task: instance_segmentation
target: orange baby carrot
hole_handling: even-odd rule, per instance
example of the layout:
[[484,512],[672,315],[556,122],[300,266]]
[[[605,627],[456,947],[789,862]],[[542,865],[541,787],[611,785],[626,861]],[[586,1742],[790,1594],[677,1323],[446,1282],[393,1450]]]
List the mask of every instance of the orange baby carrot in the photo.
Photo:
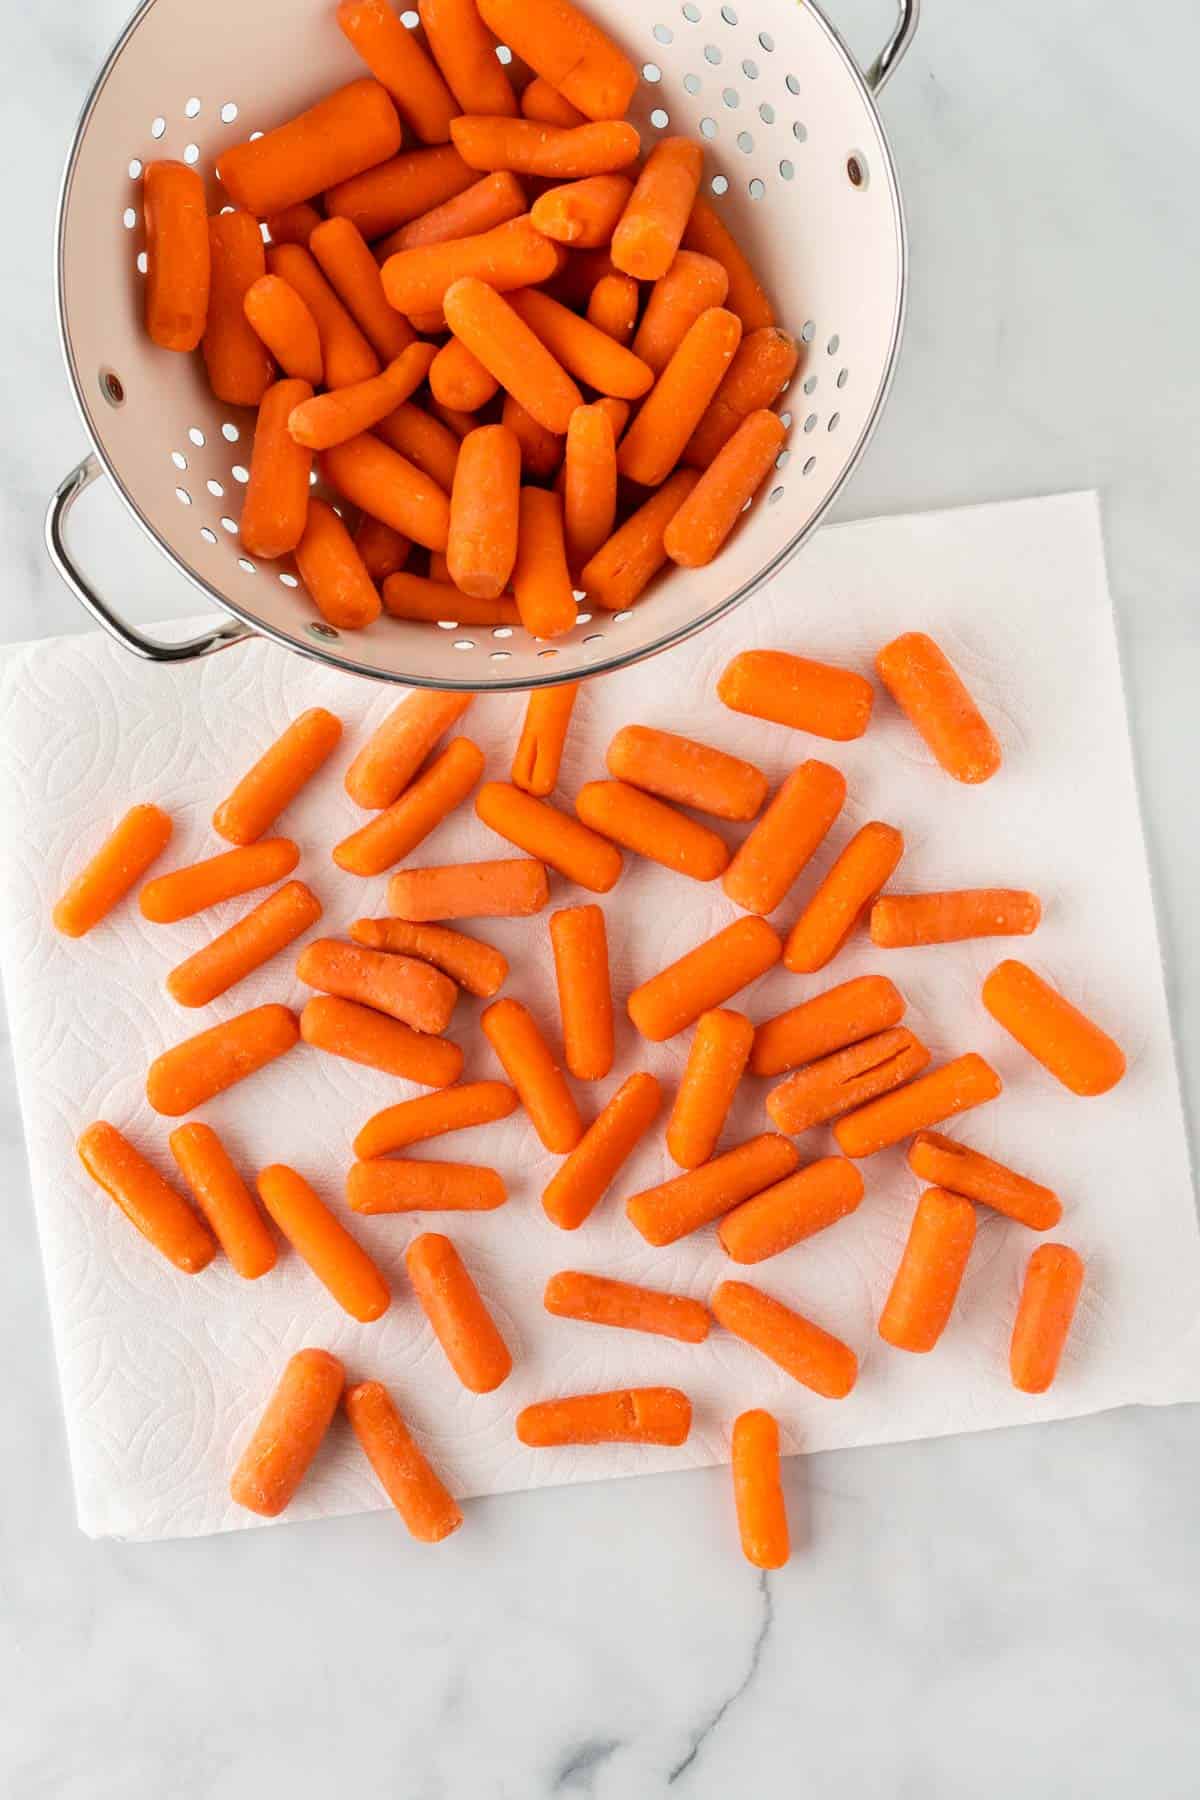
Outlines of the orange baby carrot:
[[[355,1213],[371,1215],[437,1210],[464,1211],[493,1211],[508,1200],[503,1179],[491,1168],[452,1163],[384,1159],[355,1162],[347,1178],[347,1202]],[[441,1094],[427,1098],[440,1101]]]
[[857,1379],[858,1365],[856,1355],[846,1344],[779,1301],[747,1283],[729,1279],[720,1283],[710,1299],[712,1313],[721,1325],[782,1368],[789,1376],[827,1399],[843,1399],[851,1392]]
[[311,234],[308,247],[335,293],[383,363],[392,363],[414,343],[414,331],[407,321],[390,306],[384,293],[378,265],[358,227],[348,218],[336,216],[321,223]]
[[321,221],[323,215],[316,206],[308,201],[300,201],[268,215],[265,221],[271,243],[294,243],[307,246],[311,233]]
[[784,779],[766,812],[743,841],[722,880],[728,898],[749,912],[768,914],[779,905],[836,820],[845,801],[846,781],[838,769],[812,758],[799,765]]
[[457,103],[455,112],[496,116],[516,116],[519,105],[508,74],[496,57],[496,43],[480,16],[474,0],[419,0],[419,16],[434,58]]
[[886,976],[865,976],[846,981],[758,1025],[750,1058],[750,1071],[759,1076],[772,1076],[811,1062],[898,1025],[905,1012],[905,998]]
[[442,423],[413,403],[404,403],[375,427],[375,435],[434,481],[448,496],[451,491],[460,449],[459,438]]
[[437,353],[432,345],[412,342],[378,375],[302,402],[289,416],[289,430],[296,441],[314,450],[327,449],[371,428],[407,399],[426,378]]
[[[349,218],[368,241],[384,238],[449,201],[477,183],[476,173],[468,167],[451,144],[447,143],[402,153],[328,189],[324,197],[327,215]],[[378,254],[389,254],[400,246],[389,239],[375,247]]]
[[[381,260],[401,250],[442,243],[481,234],[518,217],[529,210],[526,196],[515,176],[507,171],[499,171],[478,179],[393,231],[375,246],[375,253]],[[468,179],[475,171],[467,171]]]
[[[435,63],[386,0],[341,0],[336,13],[338,26],[381,84],[386,88],[405,123],[419,140],[432,145],[448,141],[450,122],[460,108]],[[399,146],[395,144],[370,160],[375,164]]]
[[344,1369],[340,1360],[324,1349],[305,1348],[291,1357],[230,1480],[230,1493],[235,1503],[269,1519],[282,1513],[295,1495],[334,1417],[344,1384]]
[[413,1538],[424,1543],[441,1542],[463,1524],[460,1509],[413,1439],[385,1387],[377,1381],[367,1381],[348,1389],[344,1399],[346,1414],[358,1440],[387,1495]]
[[547,1185],[542,1196],[544,1210],[552,1223],[564,1230],[575,1230],[587,1219],[659,1113],[662,1098],[660,1085],[653,1075],[639,1071],[629,1076],[601,1111]]
[[569,681],[552,688],[543,688],[532,691],[526,706],[521,735],[513,756],[511,779],[515,785],[530,794],[544,798],[552,792],[557,782],[566,737],[580,684]]
[[304,882],[292,881],[283,885],[212,941],[176,967],[166,977],[166,988],[179,1004],[190,1007],[203,1006],[235,985],[310,928],[321,917],[321,904]]
[[217,1241],[204,1221],[115,1127],[99,1120],[86,1128],[77,1141],[78,1155],[89,1175],[109,1194],[129,1220],[156,1249],[184,1273],[196,1274],[208,1265],[217,1253]]
[[764,409],[749,414],[706,469],[699,483],[668,525],[664,540],[669,557],[683,567],[701,567],[711,561],[732,531],[747,501],[754,495],[775,466],[776,459],[786,439],[786,430],[774,412]]
[[1053,1228],[1062,1217],[1062,1203],[1053,1191],[957,1141],[934,1131],[922,1131],[914,1137],[906,1155],[911,1169],[923,1180],[988,1206],[1039,1232]]
[[201,345],[211,389],[217,398],[233,405],[256,406],[273,380],[274,368],[264,344],[248,323],[244,309],[244,296],[257,280],[265,277],[265,250],[257,221],[246,213],[236,211],[209,218],[210,284],[205,329]]
[[321,939],[308,944],[297,959],[296,974],[301,981],[334,996],[369,1006],[425,1033],[440,1034],[449,1024],[458,995],[457,987],[443,972],[420,960],[331,939]]
[[545,479],[553,475],[563,462],[564,438],[547,430],[534,419],[510,394],[505,394],[501,422],[517,438],[523,474],[538,479]]
[[175,160],[150,161],[142,178],[147,267],[144,294],[144,319],[148,336],[161,348],[178,351],[195,350],[205,332],[210,296],[211,254],[206,202],[202,178],[195,170]]
[[354,1156],[365,1162],[451,1132],[471,1128],[510,1116],[520,1103],[514,1088],[492,1080],[457,1084],[439,1092],[395,1104],[374,1114],[359,1131],[354,1141]]
[[1035,930],[1041,919],[1041,908],[1037,896],[1025,890],[993,889],[972,889],[921,894],[885,896],[874,903],[870,917],[870,936],[876,945],[893,948],[935,944],[971,938],[1004,935],[1028,935]]
[[[473,412],[457,409],[445,404],[431,393],[428,403],[431,413],[459,440],[465,439],[472,431],[479,428],[480,422]],[[438,330],[444,329],[444,324],[439,324]]]
[[623,437],[617,460],[622,474],[643,486],[658,486],[674,468],[687,441],[719,385],[740,341],[742,327],[736,316],[726,309],[713,307],[701,314],[685,335]]
[[525,917],[542,910],[550,895],[545,867],[541,862],[526,857],[405,870],[391,876],[387,896],[389,911],[405,921],[422,922],[464,917]]
[[430,580],[404,571],[388,577],[384,581],[383,599],[386,610],[394,617],[428,621],[452,620],[461,625],[519,625],[520,618],[515,602],[504,598],[481,600],[464,594],[449,581]]
[[678,468],[638,510],[630,516],[584,566],[579,579],[591,602],[613,613],[631,606],[668,559],[663,540],[668,523],[699,479],[696,471]]
[[704,941],[633,990],[628,997],[627,1011],[638,1030],[652,1041],[664,1041],[694,1022],[703,1012],[719,1006],[778,962],[782,946],[777,933],[761,919],[745,918],[734,922]]
[[326,278],[312,253],[302,246],[285,244],[267,248],[267,263],[270,274],[280,279],[298,295],[316,323],[322,360],[324,385],[329,388],[341,388],[366,380],[379,373],[381,365],[370,342]]
[[236,845],[249,845],[261,838],[337,747],[342,733],[341,721],[325,709],[316,707],[298,716],[252,767],[213,814],[212,823],[218,834]]
[[577,1080],[600,1080],[611,1071],[614,1053],[613,1007],[606,927],[602,910],[593,903],[559,910],[551,915],[549,925],[554,957],[566,1065]]
[[307,1001],[300,1014],[300,1033],[308,1045],[354,1062],[428,1087],[443,1088],[457,1080],[463,1068],[463,1053],[457,1045],[443,1039],[418,1032],[403,1023],[364,1006],[332,996],[321,995]]
[[278,363],[284,375],[303,381],[315,387],[323,381],[323,362],[317,322],[299,294],[279,275],[267,274],[252,283],[244,295],[243,308],[248,324]]
[[503,424],[482,426],[462,441],[451,497],[450,523],[446,554],[448,570],[455,586],[473,598],[495,601],[506,589],[517,558],[520,496],[520,446],[514,434]]
[[520,113],[525,118],[563,127],[573,127],[584,123],[587,116],[574,106],[549,82],[539,75],[533,78],[522,91],[520,98]]
[[729,849],[717,833],[643,791],[618,781],[586,782],[576,797],[577,816],[593,830],[640,855],[697,881],[712,881],[723,871],[729,859]]
[[535,231],[527,215],[521,215],[489,230],[474,235],[438,243],[426,243],[393,253],[382,265],[381,274],[385,292],[392,306],[411,317],[442,307],[448,289],[463,278],[479,278],[497,292],[508,291],[547,279],[558,267],[559,249]]
[[639,280],[656,281],[666,275],[676,255],[696,197],[703,165],[703,151],[699,144],[682,136],[660,138],[641,169],[633,193],[612,235],[612,257],[617,268]]
[[766,1260],[856,1211],[866,1190],[859,1169],[842,1157],[828,1157],[815,1161],[742,1203],[720,1221],[717,1232],[725,1253],[738,1263],[751,1264]]
[[441,1234],[426,1232],[414,1239],[406,1252],[405,1263],[415,1293],[454,1372],[465,1387],[476,1393],[491,1393],[505,1381],[512,1370],[512,1358],[476,1286],[452,1242]]
[[777,1182],[795,1169],[800,1159],[789,1139],[767,1132],[749,1140],[693,1170],[631,1197],[626,1203],[627,1217],[647,1242],[656,1247],[669,1245],[714,1221],[766,1187]]
[[621,119],[627,110],[638,83],[638,69],[591,18],[569,0],[483,0],[479,9],[488,27],[543,79],[557,88],[569,102],[591,119]]
[[349,531],[333,507],[314,496],[309,502],[305,529],[295,550],[296,567],[307,593],[325,621],[339,630],[360,630],[374,621],[382,610],[379,594],[369,576]]
[[717,212],[702,196],[697,196],[683,239],[683,245],[688,250],[708,256],[721,264],[728,277],[727,305],[740,319],[746,333],[775,324],[775,316],[771,303],[748,260]]
[[499,990],[508,974],[508,962],[501,952],[490,945],[445,927],[431,924],[414,924],[400,919],[357,920],[349,927],[352,940],[372,948],[404,953],[431,963],[449,975],[466,991],[477,996],[490,998]]
[[1002,758],[999,743],[945,654],[928,635],[910,631],[883,647],[876,657],[876,669],[892,697],[908,717],[943,769],[957,780],[971,785],[985,781],[998,771]]
[[678,734],[632,724],[618,731],[609,745],[606,760],[609,771],[616,779],[675,802],[726,820],[751,820],[759,810],[767,793],[766,776],[750,763]]
[[567,373],[603,393],[620,398],[637,399],[649,392],[654,380],[652,371],[628,350],[603,331],[546,294],[534,289],[525,289],[509,296],[505,304],[520,317]]
[[451,329],[498,381],[541,425],[557,433],[565,433],[573,410],[583,402],[580,392],[555,356],[525,320],[504,297],[481,280],[465,278],[452,283],[445,293],[446,318]]
[[1030,1394],[1042,1394],[1052,1385],[1071,1326],[1085,1274],[1085,1266],[1076,1252],[1064,1244],[1045,1244],[1034,1250],[1027,1266],[1010,1346],[1010,1370],[1013,1387]]
[[747,1061],[755,1031],[744,1015],[727,1009],[713,1009],[700,1015],[666,1132],[668,1152],[679,1167],[689,1171],[708,1161],[714,1152]]
[[436,401],[452,410],[474,413],[488,403],[498,389],[498,382],[459,340],[453,337],[435,353],[429,372],[430,391]]
[[447,694],[416,689],[394,707],[351,763],[344,780],[345,790],[360,807],[375,810],[386,808],[405,790],[440,737],[467,711],[474,696],[467,694]]
[[342,87],[285,124],[223,152],[217,159],[216,174],[233,204],[260,218],[273,214],[353,176],[395,154],[401,142],[401,124],[387,92],[378,82],[364,78]]
[[839,741],[862,737],[870,720],[874,695],[870,683],[856,672],[813,661],[786,652],[757,650],[741,653],[727,665],[718,682],[718,697],[732,710]]
[[701,1343],[708,1335],[710,1320],[706,1306],[700,1301],[578,1271],[561,1271],[548,1278],[542,1299],[546,1310],[556,1316],[652,1334],[691,1343]]
[[878,1324],[879,1335],[895,1347],[915,1353],[927,1353],[935,1347],[949,1320],[975,1237],[976,1219],[970,1200],[937,1188],[929,1188],[919,1197],[906,1245]]
[[277,1258],[276,1243],[253,1198],[216,1133],[206,1124],[194,1121],[175,1129],[167,1139],[175,1162],[237,1275],[252,1281],[274,1268]]
[[365,1324],[379,1318],[390,1306],[390,1287],[374,1261],[297,1171],[279,1163],[263,1168],[256,1178],[259,1195],[274,1223],[338,1304],[352,1317]]
[[75,939],[83,936],[105,917],[133,887],[165,847],[173,831],[171,818],[156,805],[140,804],[130,809],[57,901],[51,914],[56,930]]
[[547,639],[562,635],[574,625],[576,617],[574,591],[567,563],[562,500],[557,494],[543,489],[523,486],[519,493],[517,553],[512,572],[512,584],[522,625],[536,638]]
[[362,514],[354,533],[354,543],[365,568],[372,581],[378,586],[390,575],[403,569],[411,550],[411,541],[398,532],[367,514]]
[[900,831],[879,821],[869,821],[851,839],[811,897],[790,931],[784,951],[784,965],[795,973],[813,973],[826,966],[841,949],[894,870],[903,854],[904,841]]
[[684,460],[699,468],[707,468],[745,419],[756,410],[770,407],[795,370],[798,360],[798,344],[789,334],[775,327],[764,327],[745,336],[711,404],[684,450]]
[[492,782],[484,784],[476,797],[475,810],[480,819],[508,841],[592,892],[609,892],[621,874],[622,858],[614,846],[572,817],[506,783]]
[[685,1442],[690,1431],[692,1411],[688,1397],[678,1389],[667,1387],[643,1387],[569,1396],[528,1405],[516,1417],[516,1436],[527,1447],[545,1448],[573,1444],[591,1444],[616,1442],[678,1446]]
[[633,191],[633,183],[626,175],[602,173],[551,188],[535,201],[530,215],[535,228],[547,237],[576,249],[590,249],[607,245]]
[[[705,310],[725,304],[729,283],[725,268],[712,258],[687,250],[677,252],[668,270],[652,287],[643,317],[633,342],[634,352],[658,374],[662,372],[689,329]],[[734,368],[741,353],[740,347],[730,368]]]
[[522,1004],[510,998],[493,1002],[480,1016],[480,1024],[517,1092],[542,1143],[549,1151],[564,1155],[573,1150],[584,1134],[576,1102],[533,1017]]
[[535,176],[563,181],[610,173],[627,168],[637,157],[641,144],[636,128],[625,122],[600,122],[565,128],[524,119],[463,116],[453,119],[450,130],[455,147],[469,167],[485,172],[507,169],[519,175]]
[[741,1413],[734,1422],[731,1440],[731,1464],[740,1540],[744,1556],[756,1568],[773,1569],[785,1566],[790,1557],[790,1537],[780,1474],[779,1431],[775,1418],[764,1410],[756,1409]]
[[239,525],[240,542],[248,553],[272,560],[294,550],[301,539],[308,513],[312,453],[292,439],[286,424],[294,408],[313,395],[309,382],[288,378],[271,385],[261,400],[255,423],[249,475]]
[[484,755],[469,738],[456,738],[388,808],[337,844],[332,853],[335,864],[351,873],[363,876],[380,874],[412,852],[470,793],[483,773]]
[[141,891],[138,904],[143,917],[156,923],[172,923],[259,887],[270,885],[291,873],[299,861],[299,849],[287,838],[274,838],[216,855],[152,880]]
[[636,330],[640,294],[637,283],[630,277],[619,274],[603,276],[593,289],[588,301],[586,312],[586,321],[623,346],[629,346]]
[[610,418],[597,406],[584,405],[572,413],[567,433],[562,493],[564,530],[568,567],[575,572],[581,570],[612,535],[617,503],[617,471],[615,439]]
[[800,1069],[767,1096],[766,1109],[777,1129],[795,1135],[828,1121],[904,1084],[922,1071],[930,1061],[930,1052],[907,1028],[888,1029],[818,1058]]
[[249,1010],[197,1034],[172,1047],[153,1061],[147,1073],[146,1094],[152,1108],[163,1115],[179,1116],[193,1110],[293,1048],[300,1036],[296,1017],[286,1006],[268,1003]]
[[444,550],[449,528],[449,502],[446,492],[430,477],[375,436],[367,432],[321,453],[319,470],[341,495],[404,535],[430,549]]
[[560,256],[566,260],[546,283],[546,290],[558,301],[573,308],[585,309],[595,287],[603,277],[617,273],[606,248],[587,251],[564,251],[562,246],[557,246]]
[[1106,1093],[1120,1081],[1126,1070],[1125,1056],[1113,1039],[1028,966],[1012,958],[999,964],[983,983],[982,998],[987,1011],[1033,1056],[1070,1091],[1083,1097]]
[[911,1135],[997,1097],[1002,1089],[1001,1081],[989,1064],[981,1057],[970,1052],[916,1078],[894,1092],[883,1094],[841,1117],[834,1126],[834,1133],[843,1154],[857,1158],[868,1156]]

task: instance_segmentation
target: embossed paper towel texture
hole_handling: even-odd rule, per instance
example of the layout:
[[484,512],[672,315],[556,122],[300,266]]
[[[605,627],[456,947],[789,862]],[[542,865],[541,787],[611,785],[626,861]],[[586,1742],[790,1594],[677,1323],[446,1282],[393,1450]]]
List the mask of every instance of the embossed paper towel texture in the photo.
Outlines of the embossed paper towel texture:
[[[227,1476],[286,1357],[306,1343],[329,1346],[356,1376],[386,1380],[454,1490],[469,1495],[721,1460],[734,1413],[755,1403],[777,1411],[789,1450],[867,1444],[1200,1395],[1200,1254],[1095,504],[1087,494],[827,529],[789,570],[728,621],[665,656],[594,684],[579,696],[560,793],[599,773],[612,731],[633,719],[690,733],[761,763],[774,782],[806,755],[827,756],[847,773],[851,798],[827,845],[777,916],[783,926],[854,828],[872,816],[895,822],[907,838],[897,886],[1026,884],[1042,894],[1046,923],[1021,952],[1114,1031],[1130,1057],[1127,1080],[1102,1100],[1071,1098],[987,1019],[977,994],[1002,942],[876,953],[863,937],[815,979],[775,971],[736,1001],[757,1019],[863,970],[886,970],[909,996],[909,1021],[940,1057],[974,1048],[994,1060],[1005,1095],[955,1128],[967,1140],[1056,1186],[1066,1202],[1061,1234],[1085,1255],[1089,1280],[1058,1384],[1041,1400],[1015,1394],[1007,1382],[1006,1347],[1031,1234],[985,1211],[954,1319],[932,1357],[910,1357],[882,1345],[873,1328],[910,1219],[917,1188],[898,1151],[868,1161],[866,1201],[854,1217],[749,1274],[766,1288],[850,1341],[863,1362],[858,1389],[842,1404],[818,1399],[719,1329],[699,1348],[548,1318],[540,1294],[552,1270],[577,1266],[701,1296],[732,1268],[709,1230],[665,1251],[648,1248],[623,1217],[623,1197],[672,1173],[657,1130],[585,1228],[568,1236],[545,1221],[538,1196],[553,1167],[523,1115],[415,1152],[485,1160],[503,1171],[512,1197],[494,1214],[356,1219],[354,1227],[394,1281],[393,1307],[372,1326],[348,1320],[293,1253],[259,1284],[241,1283],[223,1259],[190,1280],[154,1253],[77,1167],[73,1139],[90,1119],[113,1119],[168,1173],[167,1129],[143,1099],[145,1065],[168,1044],[254,1003],[304,999],[285,954],[201,1014],[177,1009],[162,989],[166,971],[249,905],[244,899],[175,926],[149,925],[129,903],[81,943],[57,938],[48,921],[54,893],[133,800],[157,800],[176,820],[165,868],[221,848],[207,821],[234,778],[297,711],[321,703],[345,719],[344,747],[281,824],[304,848],[300,871],[324,903],[323,933],[383,909],[384,879],[363,883],[333,868],[328,848],[362,819],[340,786],[349,759],[398,696],[259,643],[180,669],[146,667],[96,635],[22,647],[3,658],[2,734],[6,856],[0,898],[5,980],[82,1527],[90,1533],[153,1538],[252,1523],[227,1499]],[[863,741],[835,746],[727,712],[713,692],[723,663],[746,646],[783,646],[865,669],[879,644],[914,626],[932,631],[957,663],[1004,742],[1004,771],[983,789],[962,788],[941,773],[885,696]],[[353,1132],[374,1109],[415,1089],[303,1047],[204,1109],[248,1173],[274,1159],[295,1163],[340,1210]],[[515,1374],[497,1394],[475,1398],[458,1386],[405,1281],[401,1254],[416,1230],[449,1226],[514,1352]],[[678,1383],[693,1396],[696,1426],[682,1450],[606,1447],[527,1452],[513,1436],[515,1410],[535,1397],[642,1382]],[[631,858],[606,908],[617,998],[736,914],[722,893]],[[381,1506],[373,1477],[340,1421],[287,1517],[302,1518]],[[546,918],[476,926],[512,959],[508,985],[558,1037]],[[652,1068],[672,1092],[688,1042],[641,1044],[621,1011],[617,1065],[608,1081],[577,1090],[589,1117],[633,1067]],[[505,696],[477,700],[463,726],[487,751],[489,776],[505,778],[523,701]],[[419,848],[415,864],[509,853],[466,807]],[[450,1033],[466,1045],[468,1078],[500,1073],[476,1025],[479,1003],[462,999]],[[763,1129],[765,1082],[746,1081],[724,1142]],[[555,878],[553,905],[590,898]],[[801,1147],[820,1155],[832,1141],[818,1130]]]

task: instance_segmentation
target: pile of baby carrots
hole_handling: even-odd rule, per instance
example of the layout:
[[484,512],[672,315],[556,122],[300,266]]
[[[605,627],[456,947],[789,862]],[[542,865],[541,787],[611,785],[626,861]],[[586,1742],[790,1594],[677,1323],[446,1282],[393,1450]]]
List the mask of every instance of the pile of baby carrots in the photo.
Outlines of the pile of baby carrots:
[[[640,77],[632,61],[569,0],[422,0],[423,40],[382,0],[340,0],[335,19],[370,71],[296,117],[221,154],[214,173],[228,204],[209,217],[203,176],[182,162],[151,161],[143,174],[146,331],[162,349],[201,353],[217,399],[258,410],[239,537],[250,556],[292,559],[314,606],[338,630],[361,630],[381,616],[485,625],[518,624],[547,640],[575,625],[577,591],[610,612],[630,607],[664,565],[703,566],[715,556],[781,454],[786,429],[771,408],[797,368],[798,352],[743,252],[701,192],[703,147],[681,136],[661,137],[643,159],[639,132],[623,118]],[[495,54],[499,38],[535,73],[520,92]],[[310,491],[314,469],[334,503]]]
[[[510,970],[500,950],[458,929],[459,920],[535,916],[547,906],[552,875],[596,895],[614,889],[628,851],[701,883],[719,880],[739,916],[624,997],[631,1025],[650,1043],[693,1029],[688,1058],[664,1128],[677,1176],[624,1201],[629,1225],[658,1249],[714,1224],[723,1253],[742,1268],[769,1261],[853,1213],[865,1200],[864,1162],[906,1141],[908,1166],[924,1186],[877,1330],[897,1350],[933,1351],[954,1309],[982,1206],[1035,1233],[1054,1229],[1063,1212],[1055,1192],[936,1128],[1001,1094],[995,1070],[970,1050],[938,1065],[905,1020],[905,996],[884,973],[835,982],[758,1024],[727,1003],[778,961],[799,975],[820,975],[864,924],[879,949],[1033,933],[1041,913],[1030,891],[886,892],[905,850],[899,829],[872,819],[855,832],[780,935],[764,916],[783,904],[842,811],[847,782],[830,763],[802,759],[771,794],[762,771],[716,747],[637,723],[619,730],[606,749],[607,778],[585,782],[571,811],[553,800],[578,687],[565,685],[531,694],[507,781],[482,781],[485,757],[465,735],[442,741],[475,704],[471,696],[415,692],[399,703],[349,763],[344,788],[370,817],[331,851],[337,866],[362,877],[390,871],[386,916],[356,920],[346,938],[308,941],[295,971],[314,992],[298,1017],[281,1004],[256,1007],[180,1042],[150,1065],[145,1088],[155,1112],[179,1119],[300,1043],[429,1088],[378,1112],[358,1129],[345,1192],[350,1216],[498,1210],[508,1199],[502,1174],[484,1165],[412,1159],[411,1147],[524,1111],[544,1148],[562,1159],[541,1196],[547,1220],[562,1231],[582,1230],[666,1105],[656,1076],[636,1070],[588,1120],[573,1087],[605,1079],[615,1062],[616,1018],[605,911],[590,899],[552,912],[548,928],[560,1002],[561,1058],[519,998],[500,994]],[[247,1280],[268,1275],[277,1252],[268,1218],[350,1317],[370,1323],[390,1307],[389,1281],[340,1216],[296,1170],[276,1164],[257,1174],[257,1201],[209,1124],[194,1118],[172,1130],[168,1146],[194,1206],[108,1121],[89,1125],[77,1145],[85,1167],[151,1243],[185,1273],[199,1273],[220,1250]],[[141,914],[167,923],[268,885],[273,891],[166,978],[181,1006],[203,1007],[292,943],[322,916],[319,901],[294,874],[300,850],[272,828],[341,742],[341,721],[320,708],[298,717],[216,808],[212,825],[231,848],[141,885]],[[715,1321],[819,1396],[845,1399],[858,1379],[855,1350],[754,1282],[723,1279],[705,1301],[571,1268],[548,1281],[543,1304],[555,1317],[704,1344]],[[724,706],[794,732],[847,742],[868,730],[876,691],[865,675],[778,650],[737,655],[717,683]],[[1125,1058],[1113,1040],[1025,962],[1001,960],[982,985],[984,1008],[1074,1096],[1102,1096],[1122,1078]],[[876,673],[948,775],[967,785],[990,780],[1002,762],[997,739],[942,650],[924,633],[906,633],[878,653]],[[293,1496],[343,1396],[343,1365],[322,1348],[293,1356],[232,1481],[236,1501],[272,1516]],[[451,1238],[423,1230],[407,1245],[405,1269],[454,1374],[470,1392],[490,1393],[508,1378],[513,1359]],[[517,1415],[517,1438],[527,1447],[606,1442],[682,1445],[691,1425],[689,1396],[668,1386],[550,1397]],[[457,1528],[462,1516],[381,1384],[370,1379],[344,1392],[345,1413],[385,1489],[414,1536],[432,1541]],[[1012,1384],[1035,1395],[1053,1383],[1084,1278],[1083,1262],[1068,1244],[1045,1243],[1030,1256],[1010,1346]],[[58,929],[81,937],[137,886],[169,842],[172,821],[153,804],[134,806],[55,907]],[[789,1556],[776,1419],[751,1407],[732,1426],[734,1484],[744,1551],[760,1567],[778,1567]],[[473,793],[476,816],[518,854],[456,866],[405,861]],[[505,1078],[462,1080],[464,1051],[446,1036],[461,991],[486,999],[481,1029]],[[742,1081],[778,1077],[764,1101],[773,1129],[721,1151],[719,1138]],[[837,1153],[805,1157],[795,1140],[830,1123]],[[736,854],[708,820],[750,825]]]

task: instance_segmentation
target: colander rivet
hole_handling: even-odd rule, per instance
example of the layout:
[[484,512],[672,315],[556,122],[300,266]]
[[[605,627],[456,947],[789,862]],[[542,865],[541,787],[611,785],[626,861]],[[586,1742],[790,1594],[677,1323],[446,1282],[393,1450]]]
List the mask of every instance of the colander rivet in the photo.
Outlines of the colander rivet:
[[313,637],[328,641],[336,641],[339,637],[339,633],[336,629],[323,622],[310,622],[307,626],[308,633]]
[[114,371],[104,368],[100,373],[100,385],[101,391],[107,401],[114,407],[122,405],[125,398],[123,383]]

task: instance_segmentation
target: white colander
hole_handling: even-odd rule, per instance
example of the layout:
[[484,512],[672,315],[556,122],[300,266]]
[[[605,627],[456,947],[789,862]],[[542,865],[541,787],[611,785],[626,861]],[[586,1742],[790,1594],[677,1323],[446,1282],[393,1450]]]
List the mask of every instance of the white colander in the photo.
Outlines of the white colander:
[[[48,510],[47,539],[53,561],[80,602],[129,649],[154,661],[186,661],[260,632],[295,650],[371,678],[449,689],[527,688],[613,670],[679,642],[743,601],[799,548],[856,466],[881,411],[897,356],[905,306],[907,241],[895,168],[874,99],[915,32],[920,0],[901,0],[899,24],[885,50],[865,76],[816,5],[786,0],[591,0],[599,18],[644,72],[630,112],[648,146],[662,130],[690,135],[706,143],[705,185],[763,277],[783,325],[803,338],[804,357],[780,405],[790,434],[776,472],[717,559],[705,569],[671,571],[628,613],[592,612],[583,598],[576,627],[550,647],[522,631],[380,620],[363,632],[341,633],[318,619],[291,566],[247,557],[236,536],[254,417],[212,398],[200,359],[158,350],[142,330],[141,168],[149,159],[172,156],[210,171],[223,148],[285,119],[364,69],[334,24],[332,0],[145,0],[115,45],[87,99],[66,164],[58,220],[57,305],[63,352],[93,450],[62,482]],[[102,469],[163,554],[222,609],[211,631],[183,643],[159,643],[124,621],[72,562],[63,533],[71,506]],[[210,175],[210,205],[225,203]]]

